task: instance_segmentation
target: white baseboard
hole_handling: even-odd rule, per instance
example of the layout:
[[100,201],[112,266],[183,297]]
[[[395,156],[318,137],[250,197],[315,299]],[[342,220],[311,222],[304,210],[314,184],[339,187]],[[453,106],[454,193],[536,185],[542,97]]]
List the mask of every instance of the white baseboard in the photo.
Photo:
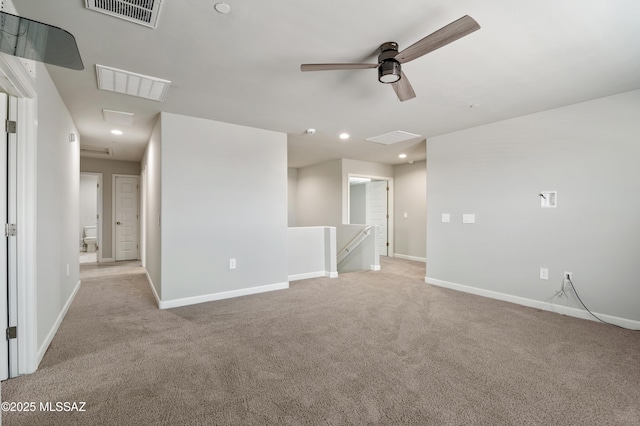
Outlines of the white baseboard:
[[43,358],[50,344],[58,330],[75,297],[81,286],[81,281],[79,280],[72,293],[57,318],[51,329],[45,338],[42,344],[38,349],[37,354],[36,365],[39,365]]
[[[509,302],[529,307],[574,317],[589,320],[598,321],[586,311],[581,309],[559,305],[553,303],[526,298],[488,290],[450,282],[428,277],[425,277],[425,283],[490,298]],[[617,317],[605,314],[594,312],[601,319],[609,323],[632,329],[640,329],[640,321]]]
[[426,263],[426,258],[424,258],[413,256],[405,255],[396,253],[394,256],[395,257],[406,260],[416,261]]
[[146,276],[157,304],[159,308],[161,307],[161,303],[159,295],[158,295],[152,280],[148,272],[145,267],[145,274]]
[[321,277],[334,278],[338,278],[338,272],[320,271],[316,271],[318,272],[314,272],[299,274],[289,275],[288,280],[290,281],[294,281],[307,279]]
[[190,305],[207,302],[220,300],[237,297],[255,294],[272,291],[286,289],[290,288],[288,281],[283,283],[279,283],[242,289],[197,296],[163,301],[159,301],[159,305],[160,309],[166,309]]
[[379,271],[381,270],[381,266],[379,265],[371,265],[371,271]]

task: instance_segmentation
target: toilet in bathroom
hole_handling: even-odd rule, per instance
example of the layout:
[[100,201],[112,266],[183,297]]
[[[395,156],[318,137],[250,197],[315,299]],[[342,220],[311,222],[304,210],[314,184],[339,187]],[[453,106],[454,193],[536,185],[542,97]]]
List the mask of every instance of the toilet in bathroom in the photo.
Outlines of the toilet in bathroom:
[[86,252],[96,252],[97,236],[97,226],[84,226],[84,236],[83,241],[86,246]]

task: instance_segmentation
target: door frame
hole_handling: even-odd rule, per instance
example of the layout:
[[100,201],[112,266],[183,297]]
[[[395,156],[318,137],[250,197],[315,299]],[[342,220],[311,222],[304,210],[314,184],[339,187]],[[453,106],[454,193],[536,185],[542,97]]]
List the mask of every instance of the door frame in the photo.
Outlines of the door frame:
[[97,193],[97,202],[96,209],[98,218],[96,222],[97,226],[98,246],[98,251],[97,261],[98,263],[105,262],[105,258],[103,256],[104,250],[102,249],[103,245],[103,173],[93,172],[80,172],[80,176],[84,175],[95,176],[97,177],[98,184]]
[[354,177],[361,178],[367,178],[380,181],[386,181],[389,188],[387,203],[387,210],[389,216],[387,226],[388,233],[387,237],[389,246],[388,247],[388,257],[394,257],[394,191],[393,178],[391,177],[376,176],[357,173],[348,173],[347,176],[346,211],[346,220],[342,221],[349,224],[350,220],[350,208],[351,190],[349,182],[350,178]]
[[116,194],[117,190],[116,185],[116,178],[120,177],[129,178],[135,178],[137,181],[137,195],[138,199],[137,206],[137,255],[136,259],[140,261],[140,198],[141,200],[140,191],[140,175],[118,174],[113,174],[112,177],[112,248],[113,261],[117,261],[116,249]]
[[37,154],[36,150],[37,138],[37,93],[33,78],[35,71],[30,62],[24,64],[16,57],[0,54],[0,78],[0,87],[8,94],[17,98],[17,125],[16,133],[17,145],[16,149],[17,161],[17,187],[15,193],[17,212],[16,222],[18,226],[15,262],[17,281],[17,289],[15,293],[16,325],[18,329],[16,365],[14,371],[16,375],[30,374],[36,371],[38,364],[37,326],[36,271],[36,210]]

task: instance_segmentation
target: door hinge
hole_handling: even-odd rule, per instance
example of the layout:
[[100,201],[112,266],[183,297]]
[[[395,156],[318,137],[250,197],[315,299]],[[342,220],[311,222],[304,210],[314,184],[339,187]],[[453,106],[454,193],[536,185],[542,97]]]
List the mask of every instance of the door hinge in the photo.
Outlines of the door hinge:
[[12,236],[16,236],[17,234],[17,229],[16,224],[7,224],[9,223],[5,224],[5,236],[7,237]]
[[386,217],[388,219],[391,217],[387,214]]
[[100,188],[99,182],[97,185],[97,188]]
[[16,339],[17,337],[17,327],[15,326],[11,326],[13,327],[8,327],[6,330],[6,338],[7,340]]
[[389,187],[386,187],[386,190],[389,191]]
[[17,125],[16,121],[8,120],[6,120],[6,132],[9,133],[16,133],[16,129]]
[[389,247],[389,243],[387,241],[386,246]]

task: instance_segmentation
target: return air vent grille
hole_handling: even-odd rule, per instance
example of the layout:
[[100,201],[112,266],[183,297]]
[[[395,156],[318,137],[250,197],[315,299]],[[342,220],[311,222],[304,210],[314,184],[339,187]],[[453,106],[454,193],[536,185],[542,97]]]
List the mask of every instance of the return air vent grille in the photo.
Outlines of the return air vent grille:
[[161,102],[163,102],[165,98],[170,85],[171,81],[105,66],[96,64],[96,69],[98,88],[102,90],[111,91]]
[[408,140],[421,137],[420,135],[398,130],[393,132],[378,136],[365,139],[368,141],[382,144],[389,145]]
[[112,149],[110,148],[105,148],[93,146],[81,146],[80,149],[81,156],[111,156],[112,154]]
[[158,24],[158,20],[162,2],[162,0],[85,0],[86,8],[103,13],[152,28],[156,28]]

